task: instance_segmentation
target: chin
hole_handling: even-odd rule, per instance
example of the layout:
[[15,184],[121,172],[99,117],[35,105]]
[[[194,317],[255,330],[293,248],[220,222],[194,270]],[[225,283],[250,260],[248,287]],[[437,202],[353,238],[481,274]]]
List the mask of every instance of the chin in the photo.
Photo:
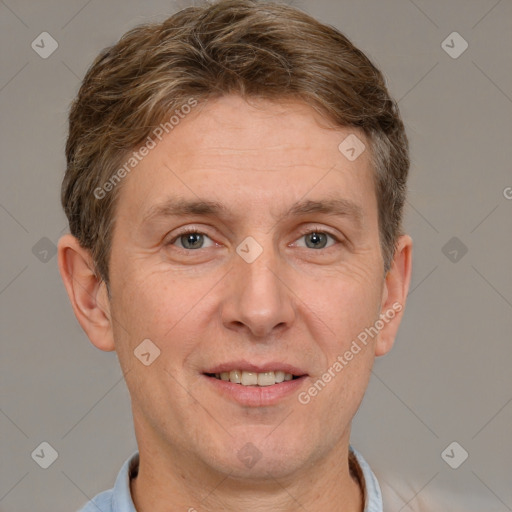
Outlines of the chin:
[[264,432],[260,431],[231,437],[230,436],[226,445],[217,447],[215,456],[210,452],[206,463],[216,470],[220,472],[241,480],[250,479],[253,483],[255,480],[268,481],[270,477],[278,479],[288,477],[310,463],[315,456],[314,444],[310,436],[306,439],[300,437],[297,432],[293,434],[285,430],[277,434],[277,429],[269,436],[270,429],[266,428]]

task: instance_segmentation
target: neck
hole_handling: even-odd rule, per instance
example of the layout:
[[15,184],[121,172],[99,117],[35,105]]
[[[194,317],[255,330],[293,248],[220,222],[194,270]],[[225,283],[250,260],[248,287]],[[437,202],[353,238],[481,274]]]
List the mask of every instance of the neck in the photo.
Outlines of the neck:
[[350,472],[348,442],[330,451],[329,457],[312,466],[278,480],[269,475],[265,480],[257,481],[245,478],[235,478],[231,475],[222,474],[200,464],[191,463],[190,455],[158,449],[152,449],[139,443],[140,464],[137,477],[131,480],[131,493],[137,512],[167,512],[171,510],[210,512],[221,510],[228,512],[237,512],[241,510],[252,512],[271,510],[278,512],[291,512],[300,509],[312,512],[363,512],[363,492],[356,476]]

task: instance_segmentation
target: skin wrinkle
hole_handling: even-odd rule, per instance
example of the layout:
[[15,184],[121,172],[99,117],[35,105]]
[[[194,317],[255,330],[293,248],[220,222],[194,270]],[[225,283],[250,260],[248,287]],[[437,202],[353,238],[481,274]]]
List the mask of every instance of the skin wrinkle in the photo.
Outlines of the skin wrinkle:
[[[203,511],[267,510],[296,511],[299,503],[310,512],[339,510],[339,503],[345,503],[344,512],[362,512],[360,489],[348,471],[348,448],[351,421],[365,393],[375,356],[384,354],[391,348],[401,317],[401,312],[306,406],[299,403],[295,394],[270,407],[244,407],[215,393],[203,373],[210,365],[241,358],[257,362],[278,360],[303,368],[309,375],[299,393],[316,381],[366,326],[397,301],[404,305],[410,277],[410,238],[402,238],[404,264],[383,280],[378,226],[377,201],[367,152],[351,163],[338,151],[338,145],[353,129],[326,129],[319,126],[318,112],[303,103],[280,105],[263,99],[256,109],[237,96],[227,96],[204,105],[201,115],[184,119],[125,179],[117,208],[112,241],[111,268],[112,299],[106,308],[127,330],[105,321],[81,322],[93,343],[104,350],[116,350],[129,387],[140,459],[139,475],[132,482],[132,496],[139,512],[197,509]],[[170,195],[196,201],[200,197],[222,203],[234,213],[230,223],[195,216],[161,219],[148,229],[142,227],[143,214]],[[275,219],[298,200],[319,200],[343,196],[362,208],[364,223],[359,230],[345,220],[315,211],[300,218]],[[166,244],[184,226],[195,226],[221,245],[188,251]],[[352,244],[334,244],[324,250],[295,245],[303,240],[302,227],[317,226],[319,231],[345,234]],[[141,365],[132,352],[145,338],[151,339],[162,352],[149,368]],[[236,246],[249,235],[263,247],[263,253],[250,265],[235,253]],[[262,458],[252,469],[242,465],[236,454],[249,441],[262,453]],[[336,172],[326,172],[336,164]]]
[[[189,201],[171,196],[160,203],[151,207],[148,212],[144,214],[142,224],[150,223],[161,218],[188,215],[200,215],[219,216],[233,218],[233,215],[221,203],[202,200],[197,200]],[[309,200],[298,202],[293,205],[284,212],[278,214],[270,212],[274,220],[278,221],[291,216],[295,216],[304,215],[308,213],[324,213],[335,216],[345,216],[350,220],[356,223],[357,228],[361,229],[364,217],[360,207],[346,199],[328,199],[321,202]]]

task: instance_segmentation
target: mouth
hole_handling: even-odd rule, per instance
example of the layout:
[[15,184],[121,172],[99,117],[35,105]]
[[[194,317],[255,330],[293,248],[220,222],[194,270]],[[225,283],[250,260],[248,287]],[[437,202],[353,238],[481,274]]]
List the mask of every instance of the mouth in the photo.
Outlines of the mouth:
[[241,370],[231,370],[215,373],[205,373],[206,376],[212,378],[223,381],[228,381],[234,384],[238,384],[244,386],[253,386],[264,387],[271,386],[285,382],[298,379],[305,375],[295,375],[283,370],[260,372]]
[[216,394],[245,406],[252,407],[259,407],[276,405],[297,392],[303,386],[306,379],[309,375],[301,369],[282,362],[259,364],[248,363],[245,359],[215,366],[207,369],[203,374]]

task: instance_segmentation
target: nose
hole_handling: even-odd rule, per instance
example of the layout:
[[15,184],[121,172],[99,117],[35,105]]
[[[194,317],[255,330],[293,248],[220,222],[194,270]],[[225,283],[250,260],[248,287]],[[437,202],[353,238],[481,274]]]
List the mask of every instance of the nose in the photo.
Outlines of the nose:
[[223,305],[222,314],[223,325],[229,329],[244,332],[254,338],[263,339],[272,337],[291,326],[296,314],[293,301],[294,295],[286,281],[286,276],[284,272],[284,263],[277,259],[274,250],[265,248],[258,258],[250,264],[236,254],[234,266],[230,273],[230,284],[227,288],[227,295]]

